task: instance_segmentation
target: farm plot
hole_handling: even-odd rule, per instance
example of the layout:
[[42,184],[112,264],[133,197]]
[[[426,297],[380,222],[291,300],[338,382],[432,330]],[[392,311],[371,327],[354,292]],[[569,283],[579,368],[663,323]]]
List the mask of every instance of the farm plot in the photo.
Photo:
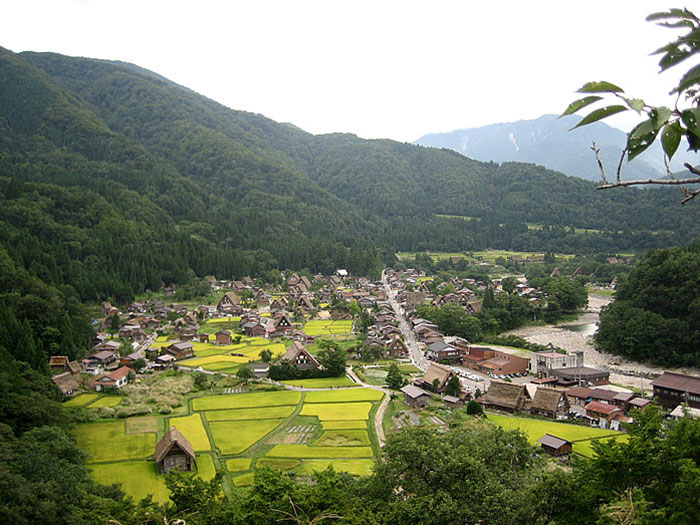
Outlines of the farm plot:
[[132,461],[124,462],[94,465],[90,466],[92,478],[103,485],[121,484],[124,492],[138,501],[149,494],[153,494],[154,500],[163,503],[169,501],[169,492],[165,485],[164,477],[156,474],[156,464],[152,461]]
[[249,470],[252,462],[252,458],[234,458],[226,461],[226,467],[229,472],[241,472]]
[[322,421],[354,420],[369,419],[369,413],[372,407],[372,403],[368,402],[357,402],[355,403],[326,403],[304,404],[300,413],[303,416],[316,416]]
[[352,320],[313,320],[308,322],[304,326],[304,332],[308,335],[314,336],[348,334],[352,331]]
[[213,436],[216,447],[220,450],[222,455],[233,455],[242,453],[275,429],[282,423],[282,420],[257,420],[253,421],[225,421],[213,422],[209,424],[210,429]]
[[158,431],[159,427],[159,420],[152,417],[139,417],[137,418],[130,418],[125,421],[127,434],[145,433],[152,432],[154,433]]
[[255,472],[250,472],[250,473],[244,474],[233,478],[233,482],[236,487],[241,487],[250,486],[253,484]]
[[256,468],[270,467],[271,468],[281,470],[289,470],[297,467],[301,465],[301,461],[297,459],[289,459],[267,458],[261,458],[256,461]]
[[573,452],[574,452],[586,457],[592,458],[595,454],[592,447],[594,441],[607,442],[613,440],[620,442],[625,442],[629,440],[629,436],[625,434],[620,434],[622,435],[611,437],[601,438],[575,442],[573,444]]
[[90,403],[91,403],[100,398],[103,394],[91,393],[83,393],[65,402],[64,406],[68,407],[77,406],[85,406]]
[[343,387],[360,386],[345,375],[341,377],[320,378],[291,380],[282,381],[282,383],[294,386],[309,388],[320,388]]
[[216,474],[216,469],[213,460],[212,456],[207,454],[197,455],[196,458],[197,475],[206,480],[211,480]]
[[314,446],[369,446],[370,442],[368,434],[366,430],[350,430],[330,430],[324,431],[322,435],[314,442]]
[[541,420],[495,415],[489,415],[488,420],[508,430],[517,429],[526,434],[530,443],[534,444],[543,436],[548,433],[569,441],[579,441],[609,436],[621,435],[620,432],[597,428]]
[[193,414],[189,416],[173,418],[170,419],[170,425],[175,427],[190,441],[196,452],[206,451],[211,450],[211,445],[199,414]]
[[367,420],[346,420],[344,421],[323,421],[322,426],[323,430],[340,430],[363,429],[367,428]]
[[87,408],[112,407],[119,405],[122,401],[123,397],[121,396],[105,396],[95,401],[94,401],[87,406]]
[[291,458],[297,458],[301,459],[308,458],[373,458],[373,453],[372,448],[367,446],[310,446],[303,444],[279,444],[272,448],[267,454],[268,457]]
[[193,410],[199,411],[240,408],[249,408],[275,406],[296,405],[301,401],[301,392],[285,391],[270,392],[236,394],[209,396],[198,398],[192,401]]
[[245,357],[226,355],[211,355],[213,356],[201,357],[197,357],[182,361],[182,365],[193,367],[200,367],[206,368],[206,366],[213,363],[226,362],[232,364],[230,365],[247,363],[249,359]]
[[326,391],[317,391],[307,392],[305,398],[305,403],[332,403],[345,402],[368,401],[377,401],[381,400],[384,394],[380,391],[368,388],[354,388],[352,389],[346,389]]
[[297,472],[299,474],[311,474],[316,471],[320,472],[325,470],[332,465],[335,470],[345,472],[354,475],[369,475],[371,474],[375,464],[374,460],[368,459],[344,460],[304,460]]
[[280,419],[288,417],[295,411],[296,406],[270,406],[272,407],[246,408],[208,411],[204,413],[208,422],[222,421],[247,420],[274,419]]
[[124,422],[120,420],[106,423],[90,423],[77,425],[72,432],[79,446],[91,456],[90,462],[100,462],[144,458],[148,458],[155,453],[156,433],[126,434]]

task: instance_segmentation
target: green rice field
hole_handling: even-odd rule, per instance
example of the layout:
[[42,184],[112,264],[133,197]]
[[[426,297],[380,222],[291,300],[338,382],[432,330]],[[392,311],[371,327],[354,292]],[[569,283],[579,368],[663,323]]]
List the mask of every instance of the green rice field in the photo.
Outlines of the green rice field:
[[294,413],[296,406],[269,406],[271,407],[249,408],[231,409],[208,411],[204,413],[208,422],[222,421],[246,420],[269,419],[279,419],[288,417]]
[[169,420],[169,424],[176,427],[191,443],[196,452],[207,451],[212,448],[201,418],[199,414],[193,414],[188,416],[172,418]]
[[249,470],[252,462],[252,458],[234,458],[226,461],[226,467],[229,472],[240,472]]
[[336,471],[346,472],[350,474],[365,476],[371,474],[376,461],[369,459],[362,459],[348,460],[344,459],[324,460],[313,460],[304,460],[297,472],[299,474],[311,474],[316,471],[323,471],[332,465]]
[[321,423],[324,430],[335,430],[358,429],[367,429],[367,420],[342,420],[340,421],[324,421]]
[[90,462],[101,462],[145,458],[151,457],[155,452],[156,437],[155,433],[125,434],[125,422],[120,420],[104,423],[89,423],[77,425],[71,432],[81,449],[90,454]]
[[169,492],[165,485],[164,476],[156,474],[156,464],[152,461],[131,461],[96,465],[90,466],[91,474],[94,480],[104,485],[121,484],[123,491],[128,495],[133,497],[136,502],[150,494],[154,495],[154,500],[161,503],[169,501]]
[[290,391],[279,391],[277,392],[271,392],[251,393],[208,396],[195,399],[192,402],[193,410],[200,411],[222,409],[263,407],[272,406],[297,405],[301,399],[301,393]]
[[356,403],[328,403],[304,404],[300,413],[303,416],[316,416],[322,421],[352,420],[369,419],[369,413],[372,407],[372,403],[368,402],[358,402]]
[[352,330],[352,320],[313,320],[308,322],[304,326],[304,332],[308,335],[312,336],[350,334]]
[[372,447],[363,446],[311,446],[300,444],[283,444],[274,446],[267,454],[268,457],[295,458],[369,458],[373,457]]
[[514,429],[519,429],[527,436],[529,441],[534,444],[543,436],[548,433],[569,441],[578,441],[603,437],[621,435],[620,432],[597,428],[550,421],[498,415],[489,415],[487,420],[509,430]]
[[360,401],[380,401],[384,394],[381,391],[368,388],[361,388],[357,389],[347,389],[324,391],[317,391],[307,392],[305,398],[304,403],[310,403],[353,402]]
[[91,403],[100,398],[103,394],[93,393],[83,393],[65,402],[64,406],[68,407],[77,406],[85,406]]
[[291,380],[282,381],[282,383],[294,386],[309,388],[320,388],[343,387],[360,386],[345,375],[341,377],[320,378]]
[[261,458],[256,461],[256,468],[268,467],[280,470],[289,470],[297,467],[301,465],[301,461],[297,459],[289,459],[267,458]]
[[282,420],[256,420],[254,421],[222,421],[209,423],[209,426],[217,448],[220,450],[222,455],[231,455],[240,454],[252,446],[276,428],[281,424]]
[[360,430],[349,429],[345,430],[327,430],[314,442],[314,446],[369,446],[370,442],[367,430]]
[[118,396],[105,396],[95,401],[94,401],[88,405],[88,408],[109,407],[113,407],[119,405],[122,401],[124,397]]

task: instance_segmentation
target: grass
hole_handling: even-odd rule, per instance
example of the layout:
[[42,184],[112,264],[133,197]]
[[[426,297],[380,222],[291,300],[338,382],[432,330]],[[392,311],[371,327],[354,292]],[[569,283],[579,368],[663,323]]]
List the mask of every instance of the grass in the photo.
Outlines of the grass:
[[64,406],[68,407],[81,406],[85,406],[88,404],[93,402],[102,396],[102,394],[92,393],[83,393],[65,402]]
[[201,418],[200,414],[194,414],[184,417],[171,418],[169,424],[176,427],[192,444],[196,452],[211,450],[211,446]]
[[301,465],[301,461],[297,459],[289,459],[267,458],[261,458],[256,461],[256,468],[268,467],[279,470],[289,470],[297,467]]
[[348,334],[352,332],[352,320],[313,320],[308,322],[304,326],[304,332],[308,335],[314,336],[325,335]]
[[130,418],[125,421],[127,434],[133,434],[153,432],[154,433],[158,431],[159,427],[159,420],[152,417],[139,417],[137,418]]
[[304,404],[300,413],[303,416],[316,416],[322,421],[353,420],[368,419],[372,404],[368,402],[358,402],[356,403],[332,403]]
[[295,410],[296,406],[270,406],[272,407],[248,408],[208,411],[204,413],[208,422],[224,421],[245,420],[279,419],[289,417]]
[[364,378],[366,383],[377,386],[381,386],[386,384],[387,371],[379,368],[365,368],[363,371]]
[[543,436],[548,433],[569,441],[577,441],[598,438],[608,436],[620,435],[621,433],[614,431],[603,429],[542,420],[488,414],[488,421],[496,424],[508,430],[515,429],[519,429],[527,436],[529,441],[534,444]]
[[321,391],[307,392],[305,398],[305,403],[322,403],[345,402],[368,401],[377,401],[381,400],[384,394],[380,391],[367,388],[359,388],[357,389],[349,389],[326,391]]
[[343,421],[323,421],[322,426],[323,430],[337,430],[360,429],[367,429],[367,420],[345,420]]
[[596,439],[591,439],[577,442],[573,443],[573,450],[574,452],[587,457],[592,458],[595,454],[593,450],[592,445],[594,441],[604,442],[608,442],[612,440],[618,441],[625,442],[629,440],[629,436],[622,434],[618,436]]
[[346,472],[353,475],[371,475],[375,464],[374,460],[368,459],[357,459],[355,460],[304,460],[300,469],[296,472],[299,474],[309,474],[326,470],[331,464],[336,471]]
[[196,472],[198,476],[207,481],[212,479],[216,474],[216,469],[211,455],[205,454],[203,455],[197,455],[196,458],[197,471]]
[[227,421],[213,422],[209,424],[210,429],[216,445],[223,455],[233,455],[242,453],[260,440],[280,425],[283,420],[256,420],[252,421],[233,422]]
[[199,411],[210,410],[240,408],[248,408],[274,406],[297,405],[301,399],[301,393],[289,391],[278,391],[276,392],[269,392],[221,395],[198,398],[192,401],[193,410]]
[[154,500],[161,503],[169,501],[169,492],[165,486],[164,477],[156,474],[156,464],[152,461],[134,461],[95,465],[90,466],[93,479],[103,485],[121,484],[124,492],[138,501],[150,494],[154,495]]
[[153,456],[155,452],[156,437],[155,433],[126,434],[124,422],[120,420],[103,423],[90,423],[78,425],[73,429],[72,433],[81,449],[90,454],[92,462],[101,462],[142,458],[147,458]]
[[369,458],[373,457],[373,452],[371,447],[352,446],[348,447],[322,446],[311,446],[300,444],[281,444],[273,447],[267,454],[268,457],[295,458]]
[[252,462],[252,458],[234,458],[226,461],[226,467],[229,472],[238,472],[245,471],[249,470]]
[[244,474],[233,478],[233,482],[236,487],[240,487],[251,486],[254,480],[254,472]]
[[118,405],[122,402],[123,398],[122,396],[105,396],[89,404],[87,408],[111,407],[114,407]]
[[314,446],[369,446],[370,442],[368,434],[366,430],[327,430],[314,442]]
[[309,379],[293,380],[281,381],[284,383],[289,385],[307,388],[323,388],[338,387],[359,386],[345,375],[341,377],[319,378]]

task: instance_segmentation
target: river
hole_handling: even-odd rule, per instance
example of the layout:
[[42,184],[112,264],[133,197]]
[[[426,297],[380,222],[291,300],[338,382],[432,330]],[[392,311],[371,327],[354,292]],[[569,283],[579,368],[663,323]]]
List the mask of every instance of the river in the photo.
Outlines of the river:
[[[531,342],[544,345],[551,344],[569,352],[584,351],[584,365],[609,371],[611,383],[628,387],[633,387],[651,393],[650,381],[663,373],[664,368],[631,361],[621,357],[596,350],[592,343],[592,336],[596,330],[601,308],[609,303],[614,299],[604,296],[590,295],[587,310],[575,321],[560,325],[551,325],[526,327],[513,330],[506,333],[522,337]],[[700,371],[688,369],[672,369],[684,373],[698,374]]]

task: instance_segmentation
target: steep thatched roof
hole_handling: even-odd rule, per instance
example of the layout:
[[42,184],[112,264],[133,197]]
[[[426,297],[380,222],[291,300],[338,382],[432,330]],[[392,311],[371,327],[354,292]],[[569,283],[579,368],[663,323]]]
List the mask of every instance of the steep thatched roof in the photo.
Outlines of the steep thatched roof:
[[450,368],[447,367],[434,362],[431,362],[422,380],[425,384],[432,385],[436,378],[438,381],[438,390],[442,389],[453,374]]
[[162,439],[156,444],[156,453],[155,458],[157,462],[162,461],[166,454],[171,450],[173,446],[177,446],[184,452],[194,460],[195,454],[192,444],[184,436],[181,432],[174,427],[171,426],[169,430],[164,435]]
[[566,397],[566,395],[563,391],[548,388],[538,387],[532,400],[531,406],[531,410],[545,411],[550,412],[556,412],[562,396]]
[[523,401],[530,398],[525,385],[496,381],[492,381],[488,391],[483,397],[484,403],[513,410],[520,410]]
[[64,396],[76,391],[79,387],[77,382],[70,372],[64,372],[54,376],[51,379],[54,383],[59,389]]

